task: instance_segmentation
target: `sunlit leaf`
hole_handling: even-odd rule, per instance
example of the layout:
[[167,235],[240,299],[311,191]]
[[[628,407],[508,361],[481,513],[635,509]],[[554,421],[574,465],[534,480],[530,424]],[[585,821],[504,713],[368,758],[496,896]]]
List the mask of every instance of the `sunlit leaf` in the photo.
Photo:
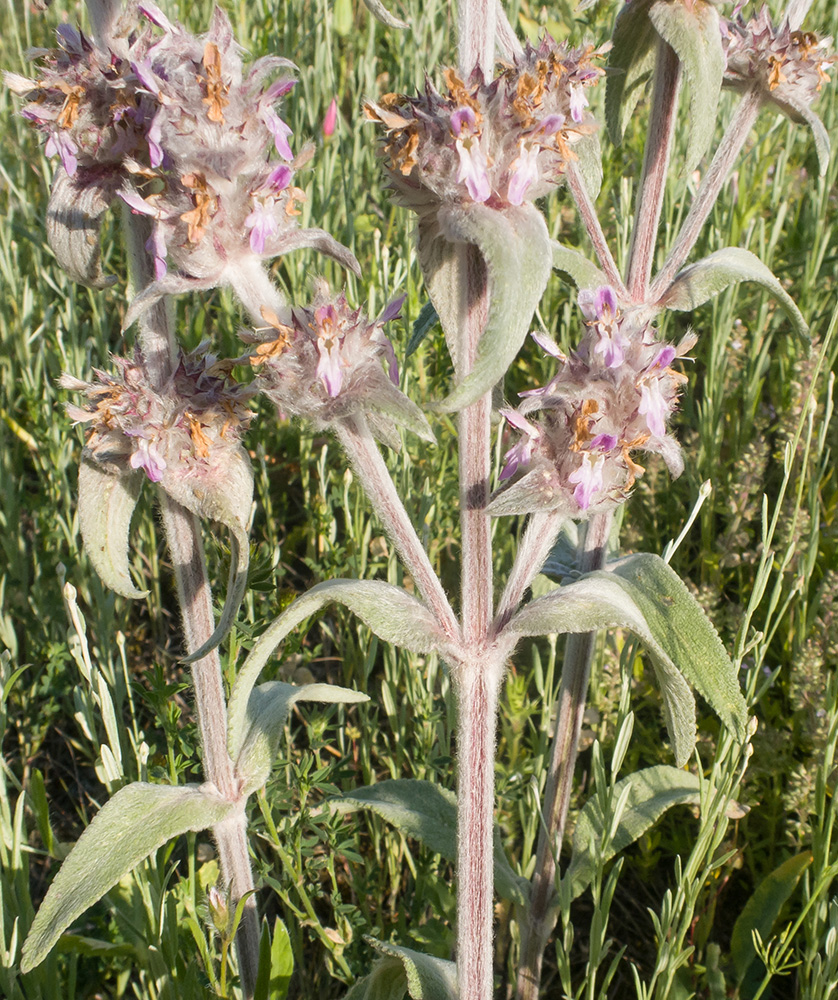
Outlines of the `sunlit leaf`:
[[228,707],[228,748],[233,761],[238,757],[248,729],[247,716],[249,698],[259,675],[279,644],[296,626],[328,604],[336,602],[347,607],[383,640],[415,652],[427,652],[444,648],[445,642],[433,616],[421,602],[400,588],[380,581],[332,580],[319,584],[295,600],[256,640],[234,683]]
[[368,976],[356,983],[346,996],[344,1000],[404,1000],[406,995],[415,1000],[457,1000],[456,967],[453,963],[368,937],[369,944],[384,957],[377,962]]
[[689,311],[703,304],[732,285],[745,281],[753,281],[768,290],[778,301],[799,334],[808,340],[809,335],[808,326],[793,300],[767,266],[754,254],[744,249],[733,247],[726,247],[681,270],[657,305],[680,311]]
[[597,864],[604,864],[650,829],[670,807],[680,804],[697,804],[699,800],[699,780],[697,776],[685,770],[667,765],[657,765],[632,774],[617,783],[614,790],[614,802],[619,801],[625,789],[629,789],[620,821],[614,834],[602,851],[598,850],[603,834],[604,821],[598,797],[591,797],[580,812],[574,832],[571,862],[564,877],[570,880],[571,895],[574,899],[585,890],[593,878]]
[[26,972],[38,965],[55,945],[62,933],[82,913],[106,894],[118,881],[169,840],[186,832],[196,832],[213,827],[240,809],[240,805],[222,798],[212,785],[164,786],[138,782],[123,787],[104,805],[84,831],[63,863],[35,917],[23,949],[21,971]]
[[131,519],[139,498],[143,479],[142,471],[126,474],[108,470],[83,453],[79,471],[78,517],[85,551],[101,580],[108,588],[125,597],[137,599],[144,598],[148,592],[137,589],[130,577],[128,556]]

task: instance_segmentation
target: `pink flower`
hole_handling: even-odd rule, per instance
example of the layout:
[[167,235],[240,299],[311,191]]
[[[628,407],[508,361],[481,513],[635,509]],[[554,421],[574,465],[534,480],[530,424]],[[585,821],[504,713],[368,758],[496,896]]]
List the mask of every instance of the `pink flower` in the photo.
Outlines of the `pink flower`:
[[662,437],[665,433],[665,422],[669,411],[669,407],[665,398],[662,393],[659,380],[653,376],[645,379],[641,384],[641,401],[639,405],[639,413],[645,416],[648,428],[652,435]]
[[524,433],[524,437],[504,454],[505,464],[498,478],[503,481],[512,477],[520,466],[529,465],[533,452],[542,435],[540,428],[526,420],[521,414],[514,410],[508,409],[500,409],[500,414],[514,427]]
[[587,510],[594,495],[603,489],[603,469],[605,456],[601,454],[592,464],[590,453],[584,452],[582,459],[582,463],[577,470],[569,476],[569,482],[577,484],[574,493],[574,498],[582,510]]
[[519,146],[520,154],[510,165],[510,178],[507,191],[507,199],[510,204],[517,206],[523,204],[526,193],[531,186],[537,182],[539,177],[538,166],[539,147],[535,143],[527,145],[522,139]]

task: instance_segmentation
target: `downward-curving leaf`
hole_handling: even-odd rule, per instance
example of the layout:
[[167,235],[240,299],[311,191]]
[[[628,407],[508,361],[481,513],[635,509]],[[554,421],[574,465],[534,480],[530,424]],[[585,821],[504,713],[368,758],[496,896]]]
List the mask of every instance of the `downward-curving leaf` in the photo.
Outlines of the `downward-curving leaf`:
[[657,765],[632,774],[617,783],[614,790],[614,802],[620,801],[622,794],[627,794],[625,806],[615,832],[603,850],[599,850],[604,831],[604,821],[598,798],[593,795],[580,812],[574,832],[571,862],[564,878],[570,879],[571,897],[575,898],[585,890],[592,880],[597,864],[604,864],[650,829],[670,807],[681,804],[697,804],[699,800],[699,778],[692,773],[667,765]]
[[376,963],[371,973],[356,983],[346,996],[344,1000],[404,1000],[406,995],[415,1000],[457,1000],[456,967],[455,963],[430,956],[368,937],[369,944],[384,957]]
[[289,711],[293,704],[299,701],[348,704],[369,701],[368,695],[335,685],[315,683],[300,687],[280,682],[267,682],[254,688],[250,696],[247,708],[246,732],[235,765],[236,777],[242,784],[241,791],[244,796],[263,786],[268,779],[284,730],[285,722]]
[[119,880],[170,839],[188,831],[196,832],[215,826],[238,810],[241,805],[224,800],[211,785],[165,786],[134,782],[122,788],[106,803],[83,833],[63,863],[35,917],[23,949],[21,971],[27,972],[41,962],[56,943],[64,930],[82,913],[108,892]]
[[101,267],[101,249],[100,236],[104,216],[114,196],[106,183],[70,177],[63,166],[58,165],[53,177],[46,217],[46,230],[49,243],[59,264],[72,279],[92,288],[101,289],[114,284],[118,280],[115,275],[104,276]]
[[507,625],[509,634],[536,635],[555,633],[581,633],[611,627],[626,628],[640,638],[649,650],[663,697],[666,723],[678,767],[687,762],[695,744],[695,704],[685,678],[691,682],[740,740],[744,738],[747,713],[734,668],[712,624],[686,586],[660,557],[641,553],[614,564],[610,571],[599,571],[527,604]]
[[813,854],[808,851],[789,858],[762,881],[748,901],[736,921],[731,937],[731,953],[738,983],[742,983],[756,955],[753,932],[758,931],[763,942],[769,938],[772,928],[782,908],[791,895],[804,871],[813,861]]
[[689,134],[685,171],[690,173],[696,167],[712,141],[717,121],[717,112],[726,61],[723,48],[718,13],[714,5],[706,0],[694,0],[688,4],[657,0],[650,8],[649,17],[657,32],[675,51],[680,59],[689,93],[689,113],[687,118]]
[[130,577],[128,555],[130,523],[140,495],[143,477],[140,471],[129,474],[110,472],[83,453],[79,474],[78,516],[84,548],[94,568],[105,586],[126,598],[144,599],[148,592],[137,590]]
[[407,22],[403,21],[391,14],[380,0],[363,0],[364,4],[377,20],[389,27],[397,29],[404,29],[410,27]]
[[[479,203],[467,206],[440,210],[439,218],[443,234],[452,243],[474,244],[478,247],[488,270],[490,302],[487,326],[480,340],[473,369],[438,407],[441,412],[453,412],[462,409],[490,391],[506,372],[526,338],[536,308],[550,276],[553,255],[550,238],[542,215],[533,205],[511,206],[498,210]],[[438,273],[429,283],[429,288],[450,344],[453,332],[445,326],[452,321],[450,308],[441,307],[437,299],[444,274]],[[444,292],[444,300],[449,303],[459,300],[459,290]],[[459,279],[459,269],[450,267],[445,273]]]
[[755,254],[740,248],[728,247],[711,254],[707,257],[683,269],[675,278],[669,288],[658,302],[659,306],[680,311],[689,311],[703,304],[732,285],[744,281],[752,281],[761,285],[775,297],[788,316],[797,332],[808,340],[809,334],[808,326],[793,300],[770,270]]
[[578,289],[595,289],[609,284],[605,275],[598,266],[577,250],[564,246],[556,241],[552,241],[553,263],[553,268],[561,273],[566,274]]
[[237,759],[248,729],[247,716],[249,698],[259,675],[279,644],[296,626],[328,604],[339,603],[345,606],[364,622],[381,639],[415,652],[445,651],[446,642],[433,616],[421,602],[400,588],[383,582],[338,579],[319,584],[295,600],[268,628],[255,642],[234,683],[228,707],[228,749],[233,760]]
[[621,145],[624,132],[649,81],[654,67],[657,34],[649,18],[650,0],[635,0],[621,6],[615,24],[612,39],[612,47],[609,57],[609,74],[606,79],[605,113],[609,136],[615,145]]
[[[331,807],[339,812],[349,812],[361,808],[370,809],[397,828],[406,836],[416,839],[433,852],[455,864],[457,857],[457,807],[455,794],[428,781],[413,779],[396,779],[383,781],[360,789],[349,796],[343,796],[330,800]],[[501,842],[499,828],[494,828],[494,868],[495,888],[499,897],[527,907],[529,894],[528,881],[516,875],[509,864]]]
[[243,447],[228,453],[224,466],[207,477],[181,474],[177,467],[164,473],[160,486],[169,496],[199,518],[215,521],[225,526],[229,531],[231,553],[228,585],[223,608],[216,629],[206,642],[183,660],[188,663],[200,659],[217,646],[229,632],[245,594],[249,561],[248,525],[253,493],[253,476],[250,461]]

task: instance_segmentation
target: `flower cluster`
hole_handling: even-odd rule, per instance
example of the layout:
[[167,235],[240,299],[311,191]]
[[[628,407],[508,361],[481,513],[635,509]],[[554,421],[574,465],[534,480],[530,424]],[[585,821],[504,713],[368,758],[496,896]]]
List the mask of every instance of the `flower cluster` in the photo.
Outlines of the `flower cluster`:
[[[605,285],[594,291],[579,291],[579,303],[587,328],[578,351],[566,358],[549,338],[533,335],[539,344],[562,363],[557,375],[544,387],[523,393],[524,401],[517,410],[501,410],[506,420],[523,435],[506,454],[501,480],[512,480],[521,468],[526,473],[498,492],[490,508],[494,514],[524,513],[539,510],[557,510],[569,517],[583,517],[624,500],[644,469],[631,455],[636,450],[660,453],[675,477],[684,468],[678,443],[666,431],[685,376],[671,368],[674,358],[684,356],[695,343],[695,336],[689,333],[676,348],[656,340],[654,327],[637,323],[630,313],[623,313],[611,288]],[[540,412],[537,420],[527,419],[535,410]]]
[[425,92],[414,98],[395,94],[385,95],[379,103],[368,102],[364,107],[368,117],[384,126],[386,133],[384,151],[393,186],[403,202],[421,213],[440,201],[489,203],[495,206],[520,205],[544,195],[560,181],[568,161],[574,159],[573,144],[595,131],[595,123],[587,111],[586,88],[596,83],[604,71],[593,62],[601,53],[590,47],[571,50],[546,36],[536,48],[530,45],[494,80],[486,84],[478,69],[465,82],[451,68],[444,73],[447,93],[441,94],[427,81]]
[[64,388],[83,393],[89,402],[84,408],[68,403],[67,411],[74,423],[86,424],[87,453],[99,464],[121,475],[141,468],[149,480],[167,488],[173,478],[205,481],[224,478],[232,456],[240,457],[240,440],[253,415],[247,405],[254,391],[229,379],[234,361],[220,361],[207,351],[207,345],[180,357],[171,377],[159,392],[149,385],[142,358],[113,358],[116,375],[95,369],[95,380],[89,383],[65,374],[59,382]]
[[745,89],[757,84],[766,97],[796,120],[813,102],[828,79],[827,70],[836,58],[830,51],[831,38],[820,38],[814,33],[792,29],[786,17],[777,28],[773,25],[767,7],[763,6],[755,17],[746,22],[741,16],[722,24],[727,60],[725,83],[737,89]]
[[393,300],[376,320],[370,322],[360,309],[351,310],[342,294],[334,299],[323,284],[318,290],[314,305],[309,308],[293,308],[291,325],[286,325],[267,309],[263,309],[263,318],[268,325],[242,338],[256,344],[246,359],[259,373],[255,383],[281,411],[306,418],[323,427],[360,413],[366,414],[374,434],[388,444],[398,448],[399,441],[393,425],[394,421],[426,435],[430,432],[422,412],[398,389],[398,372],[394,350],[382,326],[398,316],[404,297]]
[[[127,5],[115,30],[95,44],[67,24],[59,29],[59,49],[36,53],[44,69],[39,80],[7,74],[7,84],[30,99],[22,113],[47,136],[46,153],[59,155],[63,170],[73,184],[60,188],[69,204],[91,187],[108,203],[117,195],[135,212],[148,216],[153,228],[147,247],[154,260],[155,277],[167,293],[230,283],[253,312],[245,290],[261,260],[305,245],[319,246],[343,259],[351,256],[320,231],[296,231],[303,193],[294,183],[294,171],[311,153],[295,158],[288,140],[292,132],[275,108],[295,83],[288,77],[292,64],[273,55],[257,60],[246,74],[228,17],[216,7],[208,34],[196,37],[174,24],[150,1]],[[53,216],[65,206],[50,205]],[[166,275],[172,264],[177,274]]]

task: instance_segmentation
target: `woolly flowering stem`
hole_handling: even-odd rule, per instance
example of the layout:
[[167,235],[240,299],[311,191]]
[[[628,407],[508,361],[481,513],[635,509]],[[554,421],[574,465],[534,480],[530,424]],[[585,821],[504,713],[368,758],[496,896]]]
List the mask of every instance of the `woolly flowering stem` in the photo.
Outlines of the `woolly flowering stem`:
[[650,287],[648,297],[650,302],[656,302],[664,295],[680,267],[686,260],[696,241],[741,150],[756,119],[762,103],[758,90],[753,88],[746,92],[727,128],[701,184],[679,233],[660,271],[655,277]]
[[629,298],[607,242],[593,203],[576,164],[569,161],[566,170],[566,176],[568,185],[601,267],[609,282],[621,297]]
[[[199,649],[213,634],[215,627],[211,594],[198,519],[161,491],[160,497],[162,520],[173,565],[187,653]],[[191,670],[206,779],[217,787],[221,794],[233,801],[239,798],[232,760],[227,751],[227,713],[220,659],[217,649],[191,665]],[[218,848],[222,880],[229,890],[233,906],[254,888],[247,843],[245,815],[243,811],[212,830]],[[171,374],[177,347],[168,304],[165,297],[145,313],[139,323],[138,335],[152,381],[161,387]],[[245,998],[252,998],[257,976],[260,932],[255,901],[251,895],[246,904],[236,938],[238,964]],[[152,262],[145,250],[148,232],[146,219],[125,212],[124,229],[133,283],[136,289],[143,289],[153,278]]]
[[[492,568],[491,521],[487,512],[491,471],[491,396],[490,392],[459,413],[459,453],[461,549],[461,616],[465,662],[456,678],[458,702],[458,895],[457,972],[459,1000],[490,1000],[492,995],[493,889],[492,844],[493,819],[495,735],[498,688],[501,670],[494,676],[484,650],[492,619]],[[464,378],[472,369],[479,340],[487,324],[489,304],[488,276],[484,260],[475,246],[466,244],[456,248],[461,257],[460,273],[466,275],[460,334]]]
[[565,518],[557,510],[544,513],[539,512],[530,515],[524,535],[516,553],[512,569],[500,601],[493,629],[494,634],[499,634],[510,619],[521,602],[527,589],[541,569],[555,543]]
[[666,177],[671,151],[678,105],[678,96],[681,74],[680,63],[674,50],[659,38],[655,70],[653,97],[642,172],[637,199],[637,207],[630,250],[626,284],[631,298],[638,303],[645,300],[652,264],[664,194]]
[[458,914],[457,959],[458,1000],[491,1000],[493,993],[493,841],[495,728],[498,694],[504,664],[486,656],[486,651],[475,646],[467,660],[453,672],[458,706],[457,750],[458,758],[458,859],[457,886]]
[[369,500],[395,546],[405,566],[426,603],[447,635],[456,640],[459,636],[459,625],[438,577],[397,492],[394,483],[363,414],[359,412],[343,420],[334,422],[333,428],[360,479]]
[[[530,910],[522,927],[521,953],[516,1000],[538,1000],[544,947],[555,924],[556,912],[554,903],[556,868],[562,845],[588,687],[596,633],[567,635],[558,704],[558,715],[544,797],[543,818],[532,885]],[[604,566],[607,542],[611,530],[612,510],[591,518],[579,551],[580,570],[584,573],[600,569]]]
[[473,69],[479,67],[485,79],[491,79],[494,67],[497,8],[497,0],[462,0],[459,4],[458,37],[458,55],[459,67],[464,79],[468,79]]

